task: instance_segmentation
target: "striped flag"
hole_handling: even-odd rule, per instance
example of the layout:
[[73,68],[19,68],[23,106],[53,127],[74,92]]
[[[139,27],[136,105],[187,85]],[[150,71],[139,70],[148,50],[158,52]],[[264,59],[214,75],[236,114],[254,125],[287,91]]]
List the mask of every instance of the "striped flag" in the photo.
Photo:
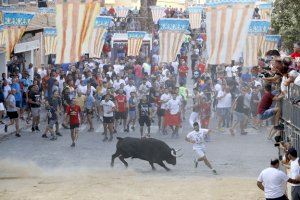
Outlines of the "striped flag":
[[261,50],[264,43],[265,37],[265,35],[268,31],[270,27],[270,23],[269,21],[261,20],[252,20],[249,29],[246,44],[244,48],[243,55],[244,62],[244,66],[251,67],[256,66],[258,63],[258,59],[261,54]]
[[202,15],[203,7],[199,6],[192,6],[194,7],[190,7],[188,8],[189,16],[189,20],[191,28],[192,29],[199,29],[201,26]]
[[178,54],[185,37],[185,33],[189,26],[189,20],[185,19],[164,18],[159,20],[159,32],[160,54],[159,56],[161,64],[163,62],[173,62]]
[[11,12],[3,12],[4,35],[5,41],[6,55],[6,59],[10,61],[10,56],[16,44],[18,43],[26,29],[26,28],[31,20],[34,16],[35,15],[31,13]]
[[4,25],[0,24],[0,47],[4,46],[5,44],[4,29]]
[[66,2],[63,0],[58,0],[56,3],[56,18],[57,40],[56,64],[67,63],[71,63],[78,62],[82,54],[82,47],[84,42],[86,38],[89,38],[91,33],[90,28],[94,26],[95,12],[99,13],[100,9],[99,3],[91,0],[85,0],[85,2],[78,0],[69,0]]
[[264,41],[263,45],[262,46],[262,50],[261,48],[262,55],[265,55],[266,52],[270,50],[274,50],[277,49],[278,51],[278,45],[281,39],[281,36],[279,35],[266,35]]
[[95,6],[96,7],[88,7],[89,10],[87,12],[88,16],[85,19],[83,30],[83,37],[84,39],[82,45],[82,54],[84,54],[90,47],[92,36],[94,29],[96,17],[99,15],[100,11],[100,3],[96,3]]
[[259,5],[259,9],[260,19],[265,20],[271,20],[272,7],[273,7],[272,3],[263,3]]
[[117,17],[124,18],[126,18],[129,10],[131,10],[127,7],[121,7],[119,6],[115,8],[115,10]]
[[164,17],[165,15],[165,9],[164,7],[156,6],[150,6],[152,14],[152,16],[154,24],[157,24],[159,19]]
[[137,31],[129,31],[131,32],[127,32],[128,40],[128,47],[127,56],[138,56],[140,51],[141,45],[142,47],[143,38],[145,37],[146,33],[147,32]]
[[45,55],[56,54],[57,39],[57,35],[56,28],[44,28],[44,41]]
[[209,1],[207,4],[206,21],[207,19],[207,44],[208,60],[208,64],[230,64],[232,60],[238,60],[243,50],[246,40],[248,30],[254,9],[255,4],[255,0],[219,0],[217,1]]
[[107,29],[112,20],[112,18],[111,17],[101,16],[96,18],[94,27],[92,35],[90,42],[89,48],[87,53],[89,53],[89,57],[94,58],[100,58],[105,40]]

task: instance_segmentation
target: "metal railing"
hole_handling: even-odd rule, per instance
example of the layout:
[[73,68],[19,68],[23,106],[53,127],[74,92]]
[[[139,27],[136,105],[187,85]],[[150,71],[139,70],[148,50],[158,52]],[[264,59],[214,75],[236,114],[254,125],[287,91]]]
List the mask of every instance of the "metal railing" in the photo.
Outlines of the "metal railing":
[[293,103],[293,100],[298,97],[300,97],[300,87],[296,85],[293,85],[288,88],[288,97],[282,100],[281,109],[282,113],[281,120],[283,121],[285,129],[284,130],[284,141],[289,141],[298,152],[300,152],[300,106],[296,104]]

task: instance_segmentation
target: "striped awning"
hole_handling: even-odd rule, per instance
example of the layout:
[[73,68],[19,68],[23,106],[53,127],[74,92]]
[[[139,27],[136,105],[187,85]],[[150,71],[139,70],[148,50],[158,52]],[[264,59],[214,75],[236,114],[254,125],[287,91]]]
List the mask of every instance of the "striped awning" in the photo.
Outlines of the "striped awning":
[[138,31],[129,31],[131,32],[127,32],[128,38],[128,47],[127,56],[138,56],[140,51],[141,45],[142,47],[143,40],[146,34],[146,32]]
[[154,6],[150,6],[152,14],[153,21],[156,25],[157,24],[159,19],[164,17],[165,15],[165,9],[164,7]]
[[84,2],[77,0],[69,0],[66,2],[62,0],[56,1],[56,17],[57,39],[57,45],[56,62],[57,64],[66,63],[71,63],[78,62],[82,54],[82,50],[83,44],[86,39],[90,37],[91,31],[91,27],[94,27],[94,23],[96,16],[94,13],[99,13],[100,9],[100,5],[99,2],[88,0]]
[[278,50],[278,45],[281,39],[281,36],[279,35],[266,35],[264,41],[262,45],[262,53],[263,57],[265,55],[267,51],[272,50]]
[[248,30],[254,9],[255,4],[255,0],[219,0],[217,1],[212,1],[207,4],[206,21],[207,19],[207,44],[208,60],[208,64],[231,64],[231,60],[238,60],[243,50],[246,40]]
[[51,28],[51,27],[49,28],[44,28],[44,41],[45,55],[56,54],[57,40],[57,35],[56,28]]
[[121,7],[119,6],[115,8],[115,10],[117,17],[126,18],[130,9],[127,7]]
[[195,7],[190,7],[188,8],[189,16],[189,20],[191,28],[192,29],[199,29],[201,26],[202,15],[203,7],[199,6],[193,6]]

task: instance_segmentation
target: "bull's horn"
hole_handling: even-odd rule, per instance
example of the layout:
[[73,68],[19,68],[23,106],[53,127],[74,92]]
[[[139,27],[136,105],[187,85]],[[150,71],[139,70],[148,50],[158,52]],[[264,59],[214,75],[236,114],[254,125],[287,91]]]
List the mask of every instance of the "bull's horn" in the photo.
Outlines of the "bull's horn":
[[171,151],[171,155],[174,157],[182,157],[183,155],[184,154],[178,155],[176,155],[173,151],[177,152],[173,149]]

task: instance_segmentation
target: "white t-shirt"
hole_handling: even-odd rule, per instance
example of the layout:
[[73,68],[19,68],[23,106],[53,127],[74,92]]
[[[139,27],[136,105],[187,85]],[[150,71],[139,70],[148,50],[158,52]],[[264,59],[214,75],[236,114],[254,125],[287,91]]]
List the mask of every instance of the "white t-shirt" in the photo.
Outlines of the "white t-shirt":
[[87,86],[86,85],[84,86],[80,84],[77,86],[77,92],[81,92],[80,93],[85,95],[87,91]]
[[128,101],[130,97],[130,93],[133,92],[137,92],[136,87],[132,85],[133,86],[127,85],[124,87],[124,90],[126,94],[127,99]]
[[123,83],[125,87],[125,84],[126,86],[125,80],[121,79],[119,80],[115,80],[113,84],[114,89],[117,90],[119,89],[121,84]]
[[264,189],[265,194],[265,198],[277,198],[283,196],[285,193],[285,188],[287,180],[289,179],[287,175],[281,171],[275,168],[271,167],[264,169],[260,174],[257,180],[263,183],[265,190]]
[[106,102],[105,100],[102,100],[100,104],[102,107],[103,105],[103,116],[106,117],[113,117],[113,109],[115,106],[115,104],[110,100]]
[[124,65],[114,65],[114,70],[116,74],[119,74],[121,70],[124,70]]
[[178,74],[178,68],[179,64],[176,60],[175,62],[172,62],[171,64],[174,70],[174,74]]
[[161,104],[161,109],[167,109],[167,102],[172,98],[171,94],[164,94],[166,93],[162,94],[160,100],[166,102]]
[[151,75],[151,65],[150,65],[147,63],[143,63],[142,67],[143,67],[145,73],[148,73],[146,74]]
[[175,115],[175,114],[179,113],[180,109],[180,107],[181,103],[179,99],[176,98],[174,101],[174,99],[170,99],[167,103],[167,107],[170,112],[171,115]]
[[4,86],[3,90],[4,98],[6,99],[8,95],[8,93],[11,89],[12,88],[8,85]]
[[219,92],[222,88],[220,84],[218,82],[214,87],[215,91]]
[[225,69],[227,76],[228,77],[232,77],[233,76],[232,71],[232,67],[228,67],[230,66],[226,67]]
[[[299,172],[300,174],[300,168],[298,163],[298,159],[300,158],[295,159],[293,162],[291,159],[290,166],[290,178],[294,179],[298,176],[300,175]],[[300,184],[290,184],[293,186],[300,186]]]
[[288,88],[289,87],[285,86],[285,82],[286,82],[288,78],[285,76],[282,77],[282,78],[280,87],[282,92],[285,92],[286,96],[288,95],[287,92]]
[[294,84],[298,86],[300,86],[300,75],[298,75],[294,81]]
[[[231,107],[232,101],[232,97],[230,93],[227,93],[224,98],[218,99],[217,109],[218,108],[227,108]],[[218,93],[217,98],[218,96],[218,98],[223,96],[225,93],[224,91],[220,90]]]
[[199,131],[195,131],[195,130],[191,132],[187,135],[187,138],[195,142],[193,145],[193,149],[200,149],[204,150],[205,148],[205,134],[206,136],[209,130],[207,129],[199,129]]

